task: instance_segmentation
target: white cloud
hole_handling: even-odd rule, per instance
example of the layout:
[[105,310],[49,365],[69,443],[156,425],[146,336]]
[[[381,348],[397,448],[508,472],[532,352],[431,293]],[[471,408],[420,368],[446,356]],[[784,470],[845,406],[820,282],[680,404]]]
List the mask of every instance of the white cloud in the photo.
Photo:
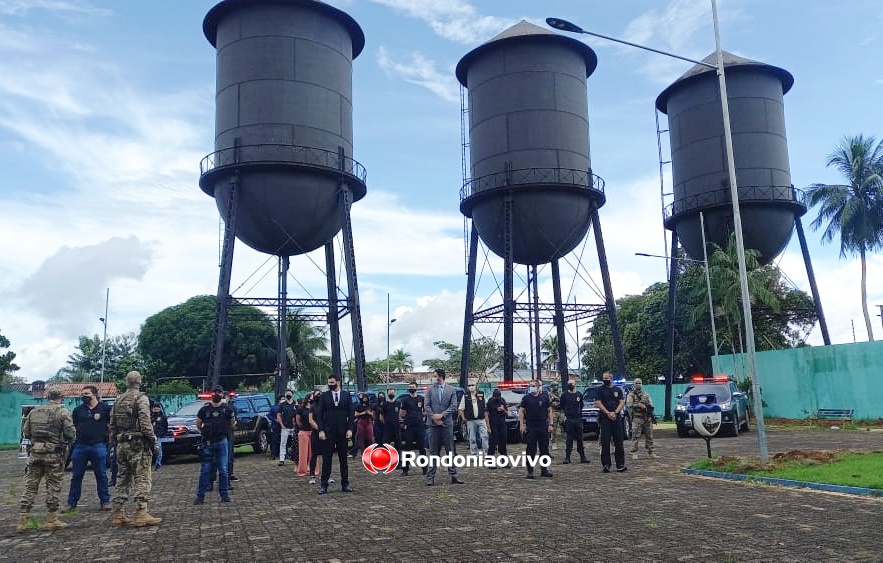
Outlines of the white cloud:
[[391,8],[410,17],[424,21],[438,35],[449,40],[466,44],[474,44],[488,39],[514,24],[518,20],[514,19],[480,15],[473,5],[463,0],[371,0],[374,2]]
[[89,15],[103,13],[103,11],[98,9],[86,2],[77,0],[0,0],[0,14],[15,16],[23,16],[28,14],[29,12],[39,10],[64,14],[85,15]]
[[410,83],[426,88],[446,101],[459,102],[459,86],[454,76],[453,68],[444,73],[438,70],[435,62],[419,52],[412,52],[406,59],[394,60],[384,47],[379,47],[377,57],[378,66],[388,75],[399,77]]

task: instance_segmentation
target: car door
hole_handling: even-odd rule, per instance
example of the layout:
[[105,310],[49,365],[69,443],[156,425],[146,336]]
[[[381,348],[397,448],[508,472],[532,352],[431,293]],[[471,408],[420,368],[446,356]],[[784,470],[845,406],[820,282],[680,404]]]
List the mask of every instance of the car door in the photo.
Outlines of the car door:
[[249,442],[251,429],[253,428],[257,414],[248,398],[236,398],[233,402],[238,422],[234,433],[235,437],[235,443],[237,444]]

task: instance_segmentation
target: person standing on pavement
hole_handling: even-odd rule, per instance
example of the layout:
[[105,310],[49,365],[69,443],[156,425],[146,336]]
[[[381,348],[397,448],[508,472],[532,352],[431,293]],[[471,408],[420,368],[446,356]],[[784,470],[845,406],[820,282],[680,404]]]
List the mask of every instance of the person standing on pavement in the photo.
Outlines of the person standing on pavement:
[[[117,400],[111,412],[110,429],[110,444],[116,447],[120,482],[116,488],[114,498],[114,516],[112,525],[116,526],[130,524],[137,527],[161,524],[162,518],[151,516],[147,511],[151,489],[151,461],[159,446],[150,418],[149,400],[146,394],[140,391],[142,377],[139,371],[130,371],[126,376],[126,390]],[[125,503],[133,492],[136,511],[134,520],[130,521],[125,513]]]
[[277,416],[277,422],[280,427],[279,466],[284,466],[287,450],[289,437],[296,432],[295,425],[296,405],[293,399],[293,393],[289,389],[285,394],[285,400],[279,405],[279,412]]
[[234,473],[235,435],[235,430],[238,425],[238,419],[235,406],[232,403],[231,393],[227,391],[224,392],[223,404],[227,405],[231,414],[231,423],[228,432],[228,473],[230,483],[238,481],[240,480]]
[[53,385],[46,389],[48,402],[33,409],[22,422],[22,436],[31,442],[24,489],[20,501],[20,516],[16,531],[22,533],[27,532],[30,512],[39,489],[40,482],[45,476],[47,513],[44,529],[51,530],[66,528],[67,524],[58,520],[59,497],[64,470],[65,444],[76,439],[76,429],[73,423],[71,413],[61,403],[63,395],[61,387]]
[[271,407],[268,416],[270,423],[270,432],[271,436],[270,449],[270,457],[271,459],[279,457],[280,432],[281,427],[278,420],[278,416],[280,409],[281,403],[286,400],[284,395],[281,395],[276,398],[276,402]]
[[595,404],[600,410],[599,420],[600,432],[602,472],[610,473],[611,464],[610,449],[611,436],[614,442],[616,470],[620,472],[626,471],[623,437],[623,426],[620,416],[625,404],[623,390],[613,385],[612,373],[607,371],[602,374],[603,385],[597,392]]
[[642,381],[640,378],[635,378],[632,392],[626,398],[626,406],[628,407],[632,417],[632,430],[633,444],[631,450],[631,455],[632,459],[637,459],[638,455],[639,441],[642,433],[645,439],[645,445],[650,459],[659,457],[654,453],[653,430],[653,419],[652,415],[653,407],[652,400],[649,394],[643,390]]
[[399,411],[400,411],[400,404],[396,397],[395,389],[391,387],[387,389],[387,396],[380,412],[380,417],[383,424],[383,435],[379,440],[381,444],[393,444],[397,451],[401,451],[401,439]]
[[341,389],[339,374],[332,374],[328,380],[328,389],[320,396],[316,410],[315,417],[319,430],[319,439],[322,445],[323,451],[322,469],[318,494],[327,494],[332,465],[332,456],[337,451],[341,480],[341,487],[343,492],[354,492],[349,482],[347,450],[348,446],[347,441],[352,438],[354,423],[354,410],[349,391]]
[[[317,471],[317,462],[319,465],[318,470],[321,471],[322,445],[318,437],[319,428],[316,419],[316,412],[321,394],[320,390],[312,393],[308,420],[311,427],[310,454],[309,465],[309,484],[315,484],[318,476]],[[333,479],[328,481],[333,484]]]
[[492,394],[491,398],[488,402],[485,411],[485,419],[489,437],[488,455],[493,455],[495,452],[501,455],[507,455],[507,448],[508,430],[506,424],[506,419],[508,411],[508,406],[502,397],[500,389],[495,389]]
[[[402,399],[399,408],[399,418],[402,422],[402,448],[415,449],[422,455],[426,455],[425,440],[424,408],[425,398],[417,394],[417,383],[412,379],[408,385],[408,396]],[[410,468],[402,462],[402,476],[408,476]],[[427,472],[427,467],[421,468],[424,476]]]
[[155,434],[160,441],[157,453],[154,462],[154,470],[159,471],[162,465],[162,437],[166,435],[168,431],[168,422],[162,406],[158,401],[151,401],[151,421]]
[[[543,392],[543,386],[541,380],[533,380],[531,384],[530,393],[525,395],[522,399],[518,414],[520,430],[525,437],[527,456],[536,456],[538,448],[541,456],[549,456],[549,437],[552,430],[553,412],[551,407],[549,395]],[[541,467],[541,476],[550,478],[554,475],[547,467]],[[534,466],[529,464],[525,478],[534,479]]]
[[359,393],[359,402],[355,409],[355,417],[357,422],[356,431],[356,458],[361,459],[362,452],[374,443],[374,412],[370,405],[370,401],[367,393]]
[[223,390],[219,385],[213,388],[211,402],[203,406],[197,414],[196,427],[201,433],[204,440],[200,454],[201,464],[197,493],[194,504],[203,504],[205,495],[209,488],[213,466],[217,465],[218,477],[218,486],[221,502],[232,502],[229,496],[228,449],[228,436],[233,418],[231,407],[223,403]]
[[568,383],[567,390],[560,398],[561,409],[565,416],[564,426],[566,435],[565,450],[565,457],[563,464],[570,464],[574,441],[579,455],[581,463],[588,463],[589,461],[585,454],[583,438],[582,417],[582,411],[584,404],[584,398],[581,392],[575,390],[575,383],[572,381]]
[[[440,456],[442,445],[453,457],[454,449],[453,417],[457,414],[457,395],[454,387],[445,384],[446,375],[444,369],[436,369],[436,383],[428,390],[424,408],[428,416],[427,425],[429,432],[429,456]],[[432,462],[429,467],[425,476],[426,486],[433,486],[438,466],[437,462]],[[452,465],[448,468],[451,484],[462,484],[457,468]]]
[[65,513],[76,508],[81,497],[82,484],[86,469],[87,462],[91,462],[96,484],[101,510],[109,511],[111,508],[107,472],[107,450],[109,418],[111,409],[108,405],[99,401],[97,387],[90,385],[83,388],[81,395],[82,404],[73,409],[72,418],[76,430],[77,438],[71,455],[72,473],[70,488]]
[[549,396],[553,414],[552,423],[553,428],[550,434],[550,443],[555,443],[557,435],[561,432],[562,426],[563,413],[561,405],[561,394],[559,391],[559,386],[557,382],[551,382],[550,387]]
[[314,401],[312,395],[304,398],[303,404],[297,411],[295,420],[298,431],[299,453],[297,474],[301,477],[307,476],[308,472],[308,467],[313,456],[311,444],[312,432],[312,427],[310,421],[310,415]]
[[468,384],[468,393],[464,395],[459,404],[458,412],[464,426],[466,427],[471,455],[477,455],[479,451],[479,441],[482,453],[488,452],[488,431],[486,421],[486,402],[484,393],[476,390],[476,384]]

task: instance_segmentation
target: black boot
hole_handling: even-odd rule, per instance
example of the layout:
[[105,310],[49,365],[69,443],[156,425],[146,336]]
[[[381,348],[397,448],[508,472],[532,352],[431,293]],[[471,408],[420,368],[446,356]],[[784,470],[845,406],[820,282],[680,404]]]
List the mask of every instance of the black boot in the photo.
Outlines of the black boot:
[[570,454],[568,453],[562,463],[563,464],[569,464],[571,463]]

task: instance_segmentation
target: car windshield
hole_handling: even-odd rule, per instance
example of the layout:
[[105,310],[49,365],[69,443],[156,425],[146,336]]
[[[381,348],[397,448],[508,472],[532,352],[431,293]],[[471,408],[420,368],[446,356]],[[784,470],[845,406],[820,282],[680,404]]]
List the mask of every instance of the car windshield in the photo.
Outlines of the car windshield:
[[583,393],[584,400],[584,404],[591,404],[593,405],[597,398],[597,394],[601,387],[597,386],[598,387],[588,387]]
[[183,417],[196,416],[201,408],[206,403],[201,401],[195,401],[184,405],[171,416]]
[[707,384],[700,384],[688,386],[684,394],[684,398],[695,395],[710,394],[714,394],[718,403],[725,401],[730,400],[730,391],[728,385],[724,384],[715,384],[709,383]]
[[524,395],[523,393],[519,393],[514,390],[508,389],[500,390],[501,394],[501,398],[505,401],[508,406],[516,406],[520,405]]

